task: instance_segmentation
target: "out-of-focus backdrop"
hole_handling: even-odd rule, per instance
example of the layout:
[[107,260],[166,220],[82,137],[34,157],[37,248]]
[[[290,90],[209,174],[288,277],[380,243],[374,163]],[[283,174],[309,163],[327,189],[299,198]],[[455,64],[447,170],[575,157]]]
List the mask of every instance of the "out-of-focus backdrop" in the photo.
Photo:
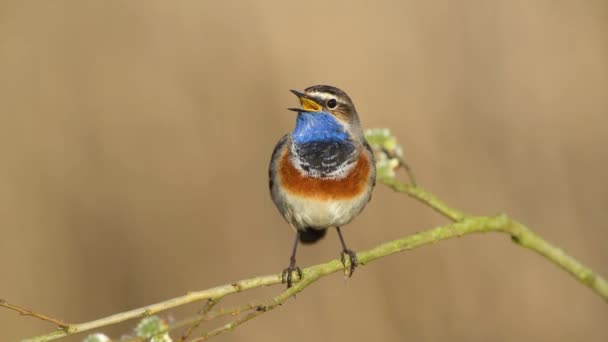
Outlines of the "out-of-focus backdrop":
[[[322,83],[343,87],[353,98],[365,127],[388,127],[399,138],[421,184],[452,205],[475,215],[507,212],[604,275],[608,275],[608,3],[604,1],[321,1],[71,1],[2,1],[0,9],[0,298],[73,322],[89,320],[249,276],[279,272],[288,262],[293,234],[269,200],[266,168],[275,142],[294,125],[294,114],[285,109],[298,103],[288,91]],[[572,341],[608,341],[608,306],[599,297],[538,255],[511,244],[506,236],[482,235],[448,241],[384,259],[359,269],[348,282],[338,274],[322,280],[284,306],[217,339],[223,341]],[[421,204],[378,185],[372,203],[344,232],[351,247],[360,250],[446,222]],[[0,341],[11,341],[52,330],[49,324],[0,308]],[[332,231],[321,243],[300,249],[299,262],[303,267],[339,256],[339,242]],[[130,333],[133,322],[103,330],[117,337]],[[162,316],[175,320],[195,312],[198,304]],[[242,298],[259,298],[281,290],[273,287]]]

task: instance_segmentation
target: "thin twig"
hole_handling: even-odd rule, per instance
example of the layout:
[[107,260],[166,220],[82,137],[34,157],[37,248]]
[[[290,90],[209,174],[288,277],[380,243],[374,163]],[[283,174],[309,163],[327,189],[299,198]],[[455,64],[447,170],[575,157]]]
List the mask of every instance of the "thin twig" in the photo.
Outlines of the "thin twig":
[[0,306],[16,311],[21,315],[26,316],[31,316],[54,324],[62,328],[67,328],[68,324],[58,319],[27,309],[11,304],[4,300],[0,298]]
[[281,284],[281,274],[262,276],[246,279],[205,290],[189,293],[185,295],[139,308],[91,321],[77,324],[68,324],[63,331],[55,331],[46,335],[35,337],[26,341],[48,341],[90,330],[119,323],[132,319],[150,316],[162,311],[199,301],[211,298],[219,297],[255,288],[272,285]]
[[396,153],[392,152],[385,148],[383,148],[382,151],[388,158],[397,160],[399,164],[398,163],[398,167],[402,167],[408,176],[411,185],[415,187],[417,183],[414,171],[413,170],[409,165],[401,156]]
[[209,298],[205,305],[202,309],[198,311],[197,315],[202,316],[203,318],[196,320],[182,335],[179,340],[179,342],[185,342],[192,333],[205,319],[206,315],[221,299],[221,297],[217,298]]
[[265,312],[260,311],[256,311],[248,314],[236,320],[230,322],[224,325],[209,332],[205,333],[200,337],[192,340],[191,342],[196,342],[205,341],[212,337],[220,335],[226,332],[234,330],[235,328],[251,319],[257,317]]
[[401,182],[399,180],[392,178],[380,178],[377,180],[395,191],[406,194],[428,206],[440,214],[455,222],[462,221],[467,215],[456,209],[452,208],[429,192],[418,186],[415,186]]
[[209,332],[201,334],[201,337],[191,341],[194,342],[204,341],[210,338],[233,330],[240,325],[252,319],[276,308],[286,302],[289,298],[294,297],[308,286],[322,277],[341,270],[343,266],[339,267],[341,268],[335,269],[332,267],[326,268],[325,270],[311,271],[309,276],[305,277],[296,282],[296,284],[279,295],[273,298],[265,304],[255,306],[256,311],[250,313],[226,324]]
[[[222,308],[203,314],[199,314],[171,324],[165,329],[160,330],[154,335],[159,336],[171,331],[173,331],[200,322],[210,321],[220,317],[229,316],[237,316],[244,312],[253,310],[258,308],[261,304],[249,303],[247,304],[230,308]],[[145,340],[140,337],[134,337],[133,338],[121,339],[115,342],[141,342]]]

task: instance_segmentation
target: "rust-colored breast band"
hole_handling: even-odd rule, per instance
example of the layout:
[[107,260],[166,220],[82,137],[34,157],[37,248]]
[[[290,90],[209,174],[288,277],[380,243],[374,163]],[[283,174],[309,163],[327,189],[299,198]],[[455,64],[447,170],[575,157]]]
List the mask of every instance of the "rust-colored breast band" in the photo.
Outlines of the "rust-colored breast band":
[[302,175],[293,165],[291,161],[289,148],[282,155],[279,163],[278,172],[280,176],[280,181],[283,188],[286,192],[297,195],[323,200],[338,199],[347,199],[355,197],[365,191],[370,174],[370,169],[369,160],[365,153],[361,153],[356,165],[350,171],[347,177],[338,180],[314,178]]

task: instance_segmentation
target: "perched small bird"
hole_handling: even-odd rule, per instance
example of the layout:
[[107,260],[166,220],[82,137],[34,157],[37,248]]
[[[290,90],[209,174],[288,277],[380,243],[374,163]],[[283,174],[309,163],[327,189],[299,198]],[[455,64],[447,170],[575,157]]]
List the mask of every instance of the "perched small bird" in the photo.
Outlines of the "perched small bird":
[[[296,262],[296,252],[299,241],[306,244],[316,242],[324,236],[328,228],[335,227],[342,245],[341,259],[347,274],[351,276],[358,264],[356,254],[346,246],[340,227],[348,223],[361,212],[370,199],[375,182],[375,165],[373,153],[364,136],[354,104],[345,92],[335,87],[324,85],[317,85],[305,89],[304,93],[291,90],[300,100],[301,108],[288,108],[298,113],[294,130],[280,139],[273,152],[269,168],[269,186],[272,199],[282,215],[295,230],[296,234],[289,266],[282,272],[283,282],[292,287],[292,273],[296,272],[300,278],[302,273]],[[346,257],[350,258],[350,268],[346,268]]]

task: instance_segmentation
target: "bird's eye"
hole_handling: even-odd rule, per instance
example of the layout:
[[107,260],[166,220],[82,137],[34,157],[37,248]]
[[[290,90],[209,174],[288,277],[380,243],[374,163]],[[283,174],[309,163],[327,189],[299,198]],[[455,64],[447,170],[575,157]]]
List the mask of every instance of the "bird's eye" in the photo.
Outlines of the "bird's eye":
[[330,109],[335,109],[337,106],[337,101],[334,99],[329,99],[327,103],[327,107]]

